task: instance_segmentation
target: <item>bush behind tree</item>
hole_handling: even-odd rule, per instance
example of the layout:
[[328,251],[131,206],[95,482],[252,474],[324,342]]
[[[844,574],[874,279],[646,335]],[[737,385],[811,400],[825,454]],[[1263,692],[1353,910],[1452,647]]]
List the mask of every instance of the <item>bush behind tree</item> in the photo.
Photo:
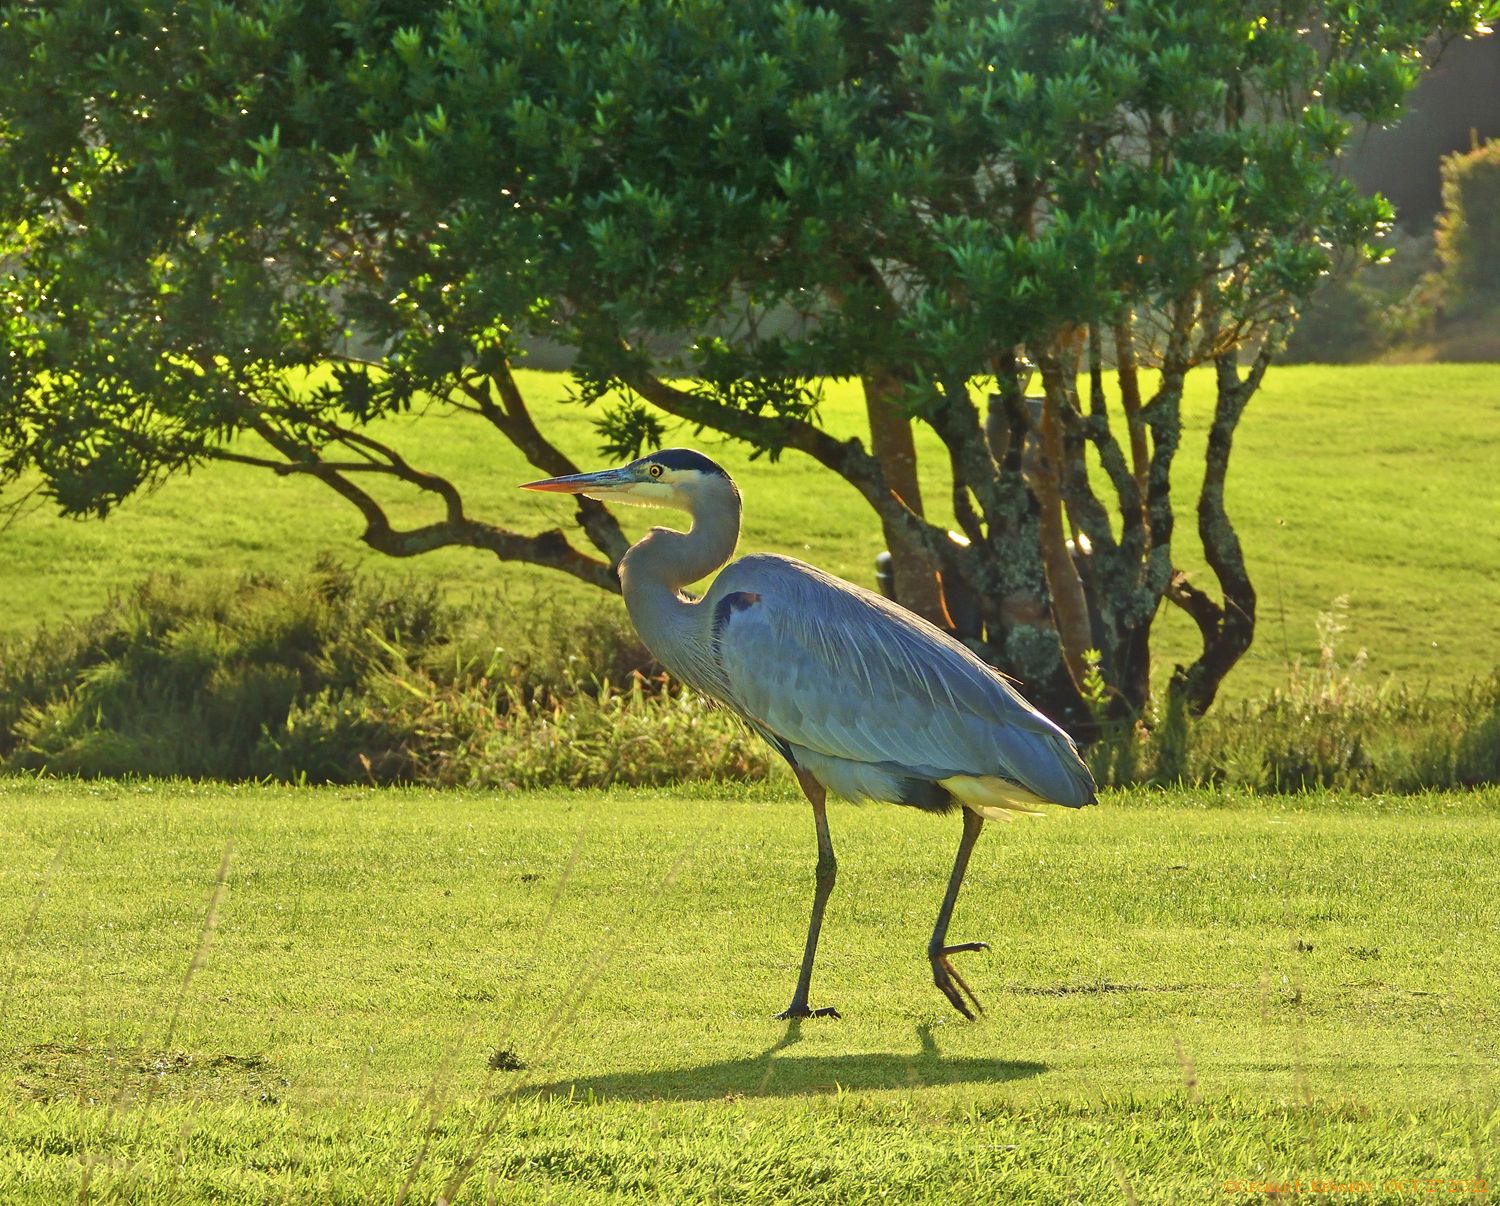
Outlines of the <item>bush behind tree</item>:
[[1383,234],[1381,263],[1346,260],[1326,278],[1304,305],[1281,358],[1287,362],[1352,363],[1415,352],[1441,360],[1493,360],[1500,356],[1500,140],[1443,158],[1443,205],[1432,232],[1411,236],[1395,226]]
[[1500,140],[1492,140],[1467,152],[1445,156],[1442,165],[1442,187],[1443,207],[1437,222],[1437,246],[1450,306],[1457,312],[1500,306]]
[[1380,263],[1347,262],[1329,275],[1304,305],[1282,355],[1283,363],[1345,364],[1367,362],[1385,353],[1430,336],[1439,318],[1444,291],[1432,232],[1414,236],[1394,227],[1386,233],[1381,246],[1388,256]]

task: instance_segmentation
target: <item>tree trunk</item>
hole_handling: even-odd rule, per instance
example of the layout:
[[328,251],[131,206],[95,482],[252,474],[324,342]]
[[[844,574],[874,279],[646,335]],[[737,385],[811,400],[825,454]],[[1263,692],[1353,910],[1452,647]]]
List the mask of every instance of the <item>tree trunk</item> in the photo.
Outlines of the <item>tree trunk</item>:
[[[899,408],[900,383],[885,371],[868,374],[862,379],[871,436],[871,450],[891,491],[918,517],[924,514],[917,469],[917,458],[910,418]],[[909,527],[883,519],[883,533],[891,555],[896,598],[904,606],[938,626],[951,630],[953,625],[946,606],[941,576],[924,547],[914,540]]]
[[1223,592],[1222,606],[1179,577],[1174,577],[1172,599],[1187,610],[1198,625],[1203,643],[1202,651],[1192,665],[1175,669],[1171,690],[1180,693],[1190,711],[1200,715],[1210,707],[1224,678],[1249,649],[1254,636],[1257,596],[1244,564],[1243,551],[1225,504],[1225,485],[1234,432],[1269,360],[1270,351],[1263,349],[1249,375],[1243,380],[1239,377],[1237,355],[1231,351],[1216,358],[1217,402],[1207,444],[1204,480],[1198,503],[1198,529],[1206,559]]
[[1092,632],[1083,582],[1068,547],[1060,480],[1064,469],[1063,408],[1071,406],[1061,365],[1044,362],[1043,377],[1046,395],[1041,420],[1042,455],[1035,461],[1034,484],[1040,505],[1040,531],[1042,560],[1053,614],[1065,663],[1075,688],[1082,693],[1086,671],[1085,652],[1098,646]]

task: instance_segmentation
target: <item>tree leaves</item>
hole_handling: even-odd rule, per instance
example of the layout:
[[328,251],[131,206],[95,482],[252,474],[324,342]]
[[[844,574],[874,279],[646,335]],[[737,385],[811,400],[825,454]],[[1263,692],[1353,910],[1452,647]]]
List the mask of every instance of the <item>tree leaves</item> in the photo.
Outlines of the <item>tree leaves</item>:
[[[1072,331],[1134,312],[1164,316],[1211,292],[1219,329],[1243,339],[1290,311],[1341,249],[1368,248],[1388,212],[1339,181],[1336,160],[1353,122],[1390,120],[1410,86],[1429,38],[1471,30],[1495,6],[1470,0],[1385,0],[1348,6],[1302,2],[1270,14],[1253,6],[1036,0],[896,4],[888,0],[644,0],[629,4],[512,0],[434,5],[407,0],[208,0],[171,7],[121,0],[104,21],[92,0],[57,0],[44,6],[11,3],[0,21],[0,222],[7,231],[1,441],[8,473],[39,467],[60,506],[97,513],[286,401],[274,383],[336,363],[335,386],[298,401],[330,422],[357,425],[500,368],[537,337],[580,351],[585,395],[645,358],[654,373],[697,377],[702,422],[776,452],[785,424],[815,415],[813,376],[895,370],[908,383],[972,380],[1046,354]],[[606,449],[639,448],[662,434],[629,403],[600,422]]]

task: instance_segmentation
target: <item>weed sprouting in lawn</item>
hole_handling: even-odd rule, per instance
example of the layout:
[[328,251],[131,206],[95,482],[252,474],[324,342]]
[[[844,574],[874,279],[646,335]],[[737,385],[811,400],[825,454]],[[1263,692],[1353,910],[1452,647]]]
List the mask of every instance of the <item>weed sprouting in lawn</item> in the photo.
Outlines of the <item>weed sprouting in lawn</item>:
[[527,1065],[509,1046],[503,1046],[493,1050],[487,1060],[487,1066],[494,1071],[505,1072],[513,1072],[525,1070]]

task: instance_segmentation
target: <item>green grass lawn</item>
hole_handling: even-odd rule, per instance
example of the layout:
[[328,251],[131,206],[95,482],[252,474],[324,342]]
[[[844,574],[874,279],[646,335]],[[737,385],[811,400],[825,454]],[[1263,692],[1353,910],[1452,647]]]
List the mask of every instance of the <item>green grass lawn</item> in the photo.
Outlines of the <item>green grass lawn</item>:
[[985,829],[951,937],[990,940],[994,951],[958,957],[989,1014],[965,1024],[932,987],[922,953],[957,838],[958,822],[887,807],[829,806],[841,866],[814,985],[814,1004],[837,1004],[845,1017],[790,1025],[770,1019],[790,996],[812,884],[812,823],[787,783],[636,792],[493,795],[6,780],[0,793],[0,1200],[434,1201],[455,1182],[461,1201],[959,1202],[1264,1201],[1267,1182],[1365,1181],[1378,1189],[1297,1200],[1432,1201],[1417,1179],[1491,1177],[1497,1157],[1500,918],[1500,791],[1412,798],[1287,797],[1271,801],[1188,793],[1109,794],[1097,809]]
[[[1444,688],[1464,684],[1500,665],[1500,625],[1487,621],[1495,606],[1494,572],[1500,561],[1500,494],[1493,485],[1500,454],[1500,367],[1485,365],[1296,367],[1274,369],[1242,424],[1227,490],[1261,599],[1258,643],[1227,685],[1228,695],[1255,695],[1285,681],[1288,660],[1314,653],[1316,616],[1342,594],[1350,599],[1345,655],[1367,646],[1370,676]],[[593,595],[553,572],[499,564],[479,553],[446,550],[406,563],[364,552],[353,509],[318,484],[233,466],[211,466],[130,503],[105,523],[78,523],[36,513],[0,532],[0,633],[26,632],[41,622],[86,614],[150,572],[248,566],[303,568],[323,549],[378,572],[438,581],[452,597],[500,610],[523,636],[538,611],[571,607]],[[669,440],[699,445],[725,461],[743,485],[747,506],[742,551],[772,549],[796,555],[868,585],[881,541],[871,512],[849,487],[797,453],[775,466],[674,422]],[[537,475],[501,437],[461,417],[383,424],[415,462],[451,472],[466,490],[472,514],[532,532],[571,522],[569,503],[514,489]],[[599,465],[589,413],[561,403],[566,378],[530,372],[521,379],[542,424],[582,465]],[[1194,554],[1192,509],[1211,399],[1209,378],[1193,380],[1186,410],[1189,433],[1179,457],[1183,567],[1205,573]],[[856,386],[832,385],[823,420],[836,433],[860,432],[863,413]],[[1191,624],[1167,607],[1155,650],[1161,672],[1190,652]],[[948,499],[945,457],[925,430],[921,435],[929,504],[940,517]],[[624,517],[636,532],[658,517],[633,511]],[[414,507],[399,507],[408,520],[429,514]]]

